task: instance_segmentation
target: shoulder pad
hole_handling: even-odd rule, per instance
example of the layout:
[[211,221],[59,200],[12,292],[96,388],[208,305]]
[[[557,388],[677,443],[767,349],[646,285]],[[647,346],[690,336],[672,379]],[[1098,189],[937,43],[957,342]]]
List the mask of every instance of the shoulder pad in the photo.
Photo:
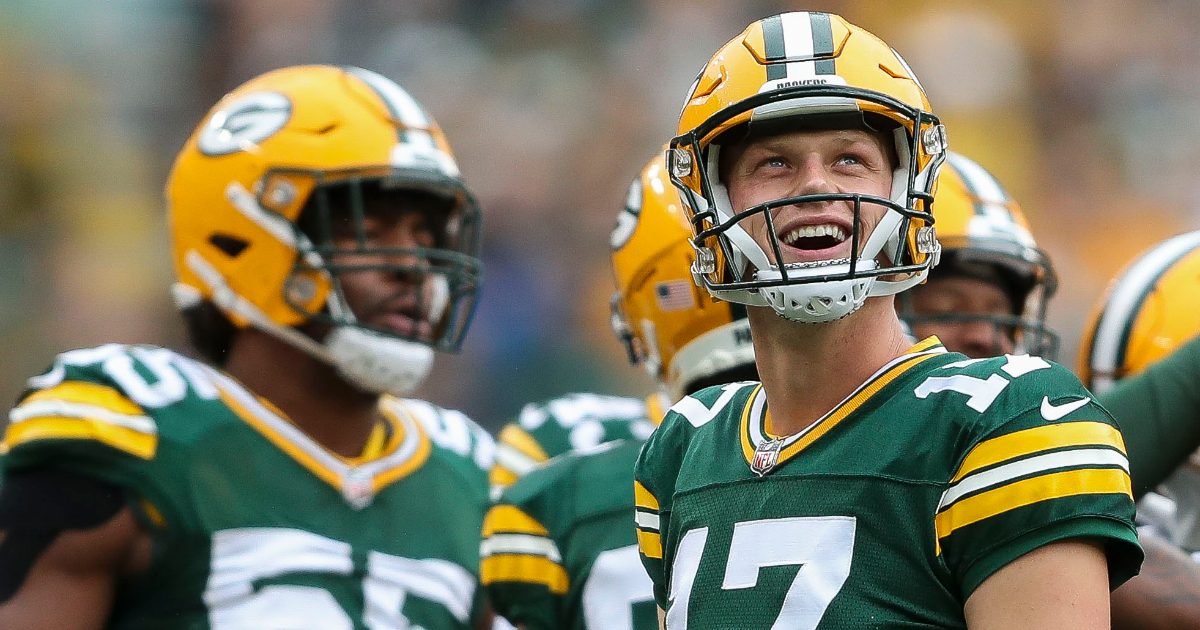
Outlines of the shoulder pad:
[[380,404],[409,414],[416,419],[438,447],[470,460],[479,468],[485,472],[491,469],[495,458],[495,443],[490,434],[462,412],[442,408],[425,401],[413,399],[400,399],[384,395]]
[[29,387],[9,414],[10,424],[4,439],[6,453],[30,444],[61,440],[96,443],[144,459],[153,458],[158,442],[156,412],[190,398],[217,399],[217,390],[204,368],[194,361],[164,348],[110,344],[94,348],[75,350],[59,355],[50,370],[28,380]]

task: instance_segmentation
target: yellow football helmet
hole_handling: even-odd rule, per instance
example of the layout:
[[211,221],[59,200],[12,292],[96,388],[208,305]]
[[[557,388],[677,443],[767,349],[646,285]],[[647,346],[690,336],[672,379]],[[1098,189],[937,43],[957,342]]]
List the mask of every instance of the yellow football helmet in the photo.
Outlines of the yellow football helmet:
[[[206,300],[216,305],[236,327],[255,326],[337,366],[344,377],[370,391],[407,393],[427,374],[434,349],[457,350],[472,315],[479,284],[479,209],[463,183],[448,143],[434,120],[399,85],[373,72],[354,67],[300,66],[272,71],[247,82],[228,94],[207,114],[177,156],[166,190],[177,282],[174,289],[177,304],[184,309]],[[362,259],[383,261],[370,267],[396,273],[420,274],[426,284],[419,313],[429,323],[403,338],[396,332],[360,324],[344,300],[338,279],[342,274],[363,269]],[[414,192],[438,199],[439,216],[435,247],[369,249],[364,234],[363,192],[370,187]],[[334,221],[353,222],[358,244],[356,250],[333,246]],[[318,341],[295,327],[312,322],[326,324],[330,333]],[[332,216],[331,198],[349,199],[348,216]],[[339,265],[339,254],[354,254],[360,265]]]
[[1079,372],[1084,383],[1095,392],[1102,393],[1120,379],[1140,372],[1200,333],[1200,231],[1194,231],[1168,239],[1144,253],[1127,266],[1108,287],[1084,333],[1079,359]]
[[753,365],[754,357],[749,328],[742,305],[712,300],[692,282],[690,268],[696,256],[689,241],[691,232],[676,192],[666,176],[664,153],[657,154],[633,181],[611,238],[613,271],[617,288],[612,299],[613,326],[634,364],[641,364],[674,401],[727,371]]
[[1037,247],[1022,209],[990,173],[977,163],[957,153],[947,152],[946,164],[939,177],[934,206],[937,236],[942,248],[941,261],[931,277],[959,273],[987,278],[1000,285],[1014,304],[1014,313],[1007,315],[990,315],[965,313],[917,314],[907,293],[898,300],[898,312],[907,324],[988,321],[1013,340],[1016,351],[1052,358],[1057,352],[1058,338],[1045,324],[1047,302],[1057,288],[1056,275],[1046,254]]
[[[858,309],[867,297],[893,294],[920,283],[938,256],[938,243],[933,232],[929,205],[946,146],[945,129],[933,114],[923,89],[905,61],[881,39],[834,14],[795,11],[756,21],[715,53],[690,89],[679,120],[678,136],[671,140],[669,162],[672,182],[680,188],[695,234],[698,255],[695,280],[719,299],[770,308],[790,320],[813,323],[836,320]],[[898,158],[890,198],[853,194],[811,195],[783,198],[748,209],[733,209],[718,170],[719,152],[724,138],[806,127],[892,130]],[[868,235],[852,229],[854,257],[841,260],[776,265],[738,222],[756,214],[764,215],[770,226],[771,211],[787,205],[832,200],[851,201],[855,206],[855,225],[861,225],[861,204],[877,204],[887,208],[885,219]],[[772,233],[773,245],[778,252],[779,238]]]

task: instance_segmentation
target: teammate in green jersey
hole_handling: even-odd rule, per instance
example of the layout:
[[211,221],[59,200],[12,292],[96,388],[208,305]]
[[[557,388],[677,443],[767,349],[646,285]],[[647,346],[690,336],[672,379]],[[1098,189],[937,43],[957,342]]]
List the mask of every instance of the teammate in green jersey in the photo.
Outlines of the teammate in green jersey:
[[[520,418],[501,433],[496,468],[516,460],[503,474],[524,474],[504,492],[484,523],[482,578],[497,612],[525,629],[566,629],[645,630],[658,627],[651,585],[638,559],[636,534],[629,525],[633,495],[633,464],[643,442],[673,400],[711,384],[754,378],[753,351],[743,311],[730,304],[701,299],[689,276],[693,255],[678,195],[665,176],[663,154],[657,154],[633,182],[610,243],[617,287],[612,303],[614,328],[634,362],[648,370],[660,388],[645,401],[579,393],[525,408]],[[506,460],[505,449],[517,454]]]
[[1140,495],[1151,490],[1182,465],[1189,466],[1189,458],[1200,445],[1200,422],[1196,422],[1200,401],[1200,391],[1195,386],[1200,367],[1200,318],[1196,317],[1200,302],[1197,279],[1200,268],[1200,230],[1173,237],[1143,253],[1117,276],[1102,297],[1085,333],[1080,352],[1079,371],[1085,383],[1110,407],[1122,424],[1130,451],[1135,494]]
[[[1200,444],[1199,393],[1195,385],[1200,369],[1200,322],[1195,315],[1200,304],[1197,280],[1200,267],[1200,232],[1191,232],[1166,240],[1138,257],[1119,274],[1100,301],[1081,345],[1079,368],[1084,380],[1120,422],[1129,448],[1135,495],[1139,497],[1138,520],[1148,558],[1142,575],[1113,594],[1114,628],[1177,628],[1200,627],[1200,571],[1178,548],[1197,556],[1200,544],[1195,523],[1200,511],[1199,477],[1195,453]],[[1150,490],[1161,483],[1164,496]]]
[[[898,309],[903,320],[920,336],[937,335],[949,349],[975,357],[1022,351],[1054,359],[1057,336],[1045,326],[1045,306],[1057,283],[1049,259],[1037,249],[1019,205],[983,167],[952,151],[940,176],[936,198],[938,238],[943,247],[942,258],[926,283],[898,297]],[[1111,603],[1114,628],[1184,628],[1200,617],[1200,570],[1177,547],[1142,530],[1138,537],[1147,555],[1140,575],[1113,592]],[[1153,469],[1176,447],[1142,446],[1153,429],[1168,429],[1192,416],[1178,412],[1196,395],[1169,384],[1189,381],[1155,375],[1150,382],[1114,396],[1103,393],[1097,398],[1118,420],[1126,440],[1135,497],[1139,496],[1138,487],[1148,476],[1160,480],[1167,474]],[[1180,427],[1172,433],[1160,433],[1159,439],[1173,435],[1174,439],[1196,431],[1195,427]],[[1154,388],[1154,399],[1133,393],[1148,386]],[[1094,385],[1086,367],[1080,372],[1089,385]],[[1142,338],[1155,338],[1157,331],[1146,329]],[[1145,502],[1139,505],[1139,523],[1147,507]],[[1186,350],[1170,362],[1186,360]],[[1159,322],[1164,318],[1156,313],[1149,318]],[[1130,288],[1125,292],[1141,294],[1140,288]],[[1176,399],[1162,397],[1164,389]],[[1135,360],[1149,357],[1135,354]]]
[[223,98],[204,119],[178,155],[166,190],[177,277],[175,295],[204,363],[158,347],[109,345],[63,353],[46,373],[34,378],[12,412],[4,441],[0,501],[0,628],[177,628],[448,629],[486,627],[490,621],[478,583],[478,535],[487,503],[486,468],[490,466],[490,438],[464,416],[404,397],[424,379],[435,350],[457,349],[473,310],[479,277],[479,213],[435,121],[400,86],[374,72],[349,67],[309,66],[280,69],[253,79]]
[[1126,457],[1114,423],[1066,369],[1025,354],[978,360],[945,351],[935,337],[910,346],[890,296],[922,281],[940,253],[927,205],[945,149],[945,134],[903,59],[876,37],[827,13],[789,13],[758,21],[716,53],[689,92],[672,149],[670,172],[696,228],[697,279],[716,298],[747,304],[761,381],[706,389],[677,403],[643,449],[637,463],[635,491],[640,548],[668,628],[994,627],[1108,627],[1108,590],[1135,573],[1142,554],[1136,542]]

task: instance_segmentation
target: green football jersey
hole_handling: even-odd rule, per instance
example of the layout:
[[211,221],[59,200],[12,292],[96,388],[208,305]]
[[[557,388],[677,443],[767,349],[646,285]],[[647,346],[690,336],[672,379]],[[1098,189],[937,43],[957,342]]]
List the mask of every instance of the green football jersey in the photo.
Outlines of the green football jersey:
[[497,437],[495,461],[490,477],[494,495],[542,463],[556,456],[576,450],[586,450],[606,442],[625,439],[646,440],[668,405],[661,404],[660,396],[652,396],[645,402],[631,398],[585,393],[574,393],[545,402],[526,405],[515,420],[504,427]]
[[639,441],[609,442],[590,451],[564,455],[521,478],[504,492],[485,520],[481,570],[483,583],[498,614],[529,630],[657,630],[658,624],[651,583],[639,561],[636,535],[630,524],[633,517],[633,466],[643,442]]
[[12,411],[4,442],[3,471],[48,465],[93,476],[126,488],[134,511],[153,540],[155,550],[149,570],[120,582],[109,627],[147,629],[176,628],[450,629],[472,627],[484,613],[478,579],[478,537],[487,504],[487,436],[464,417],[421,403],[384,397],[380,410],[387,423],[373,454],[358,458],[339,457],[307,437],[270,405],[220,371],[159,347],[109,345],[61,354],[49,372],[30,380],[31,387]]
[[1104,540],[1113,587],[1135,574],[1142,557],[1132,522],[1134,510],[1122,438],[1110,416],[1065,368],[1028,355],[973,360],[945,350],[931,337],[888,364],[831,411],[799,434],[775,438],[761,383],[743,382],[706,389],[677,403],[643,449],[635,469],[636,522],[640,551],[671,629],[786,628],[963,628],[963,603],[981,582],[1017,557],[1053,541],[1081,537]]
[[1140,373],[1124,377],[1106,391],[1097,393],[1098,398],[1117,420],[1127,443],[1135,496],[1139,497],[1154,488],[1168,477],[1200,447],[1200,388],[1196,388],[1196,374],[1200,372],[1200,336],[1184,344]]

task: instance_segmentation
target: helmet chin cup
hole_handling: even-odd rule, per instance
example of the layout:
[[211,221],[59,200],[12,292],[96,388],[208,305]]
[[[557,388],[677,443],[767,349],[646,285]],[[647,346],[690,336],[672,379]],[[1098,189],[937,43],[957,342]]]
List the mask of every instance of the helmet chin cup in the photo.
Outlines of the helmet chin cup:
[[352,326],[341,326],[333,329],[324,342],[329,361],[347,381],[365,391],[402,397],[411,394],[427,377],[432,367],[435,351],[429,346],[415,342],[397,339],[380,333]]
[[[767,304],[780,316],[790,321],[813,324],[825,323],[844,318],[859,309],[865,302],[876,280],[875,276],[869,276],[813,283],[789,284],[760,288],[759,292]],[[832,264],[822,263],[796,263],[785,265],[789,277],[824,275],[850,274],[850,262],[839,262]],[[783,281],[784,274],[776,267],[755,273],[755,281]],[[872,261],[859,260],[857,266],[859,270],[874,270],[878,265]]]

